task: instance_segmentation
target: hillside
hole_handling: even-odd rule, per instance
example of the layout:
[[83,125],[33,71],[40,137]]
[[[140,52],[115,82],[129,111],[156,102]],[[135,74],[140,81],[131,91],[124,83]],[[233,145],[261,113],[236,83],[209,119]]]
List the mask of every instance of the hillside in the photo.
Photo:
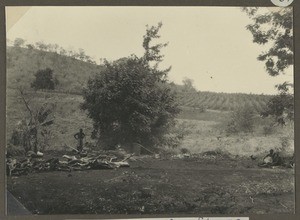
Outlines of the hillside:
[[91,76],[101,70],[101,66],[81,61],[67,56],[63,56],[58,54],[54,52],[48,52],[35,49],[29,49],[18,47],[7,47],[7,88],[15,88],[22,87],[29,88],[31,83],[34,79],[34,75],[38,70],[48,68],[52,69],[56,78],[58,79],[59,83],[57,90],[62,92],[66,92],[77,93],[82,89],[84,85]]
[[195,108],[200,108],[225,111],[231,111],[239,107],[243,106],[247,106],[259,112],[263,110],[271,96],[265,95],[247,94],[235,93],[237,94],[220,93],[208,92],[204,92],[198,91],[200,92],[186,93],[178,93],[180,103],[183,106]]
[[[69,93],[79,93],[91,76],[98,72],[103,68],[102,66],[86,62],[70,57],[61,55],[55,52],[51,52],[34,49],[30,49],[18,47],[7,47],[7,88],[16,88],[21,87],[26,88],[30,88],[30,84],[34,79],[34,73],[41,69],[50,68],[54,70],[54,73],[59,82],[56,92]],[[202,108],[207,109],[228,111],[236,109],[237,107],[246,105],[252,107],[259,112],[263,109],[271,96],[264,95],[244,94],[236,93],[236,94],[208,92],[196,91],[197,90],[187,91],[183,90],[182,86],[172,83],[171,86],[176,91],[180,105],[195,109]]]

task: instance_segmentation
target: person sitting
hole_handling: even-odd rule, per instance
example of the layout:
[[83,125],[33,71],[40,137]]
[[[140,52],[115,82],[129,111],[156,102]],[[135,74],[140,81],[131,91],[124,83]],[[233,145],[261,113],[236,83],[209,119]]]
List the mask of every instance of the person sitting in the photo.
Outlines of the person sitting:
[[273,149],[271,149],[269,153],[269,154],[266,155],[263,159],[263,163],[259,164],[259,166],[266,167],[271,166],[275,166],[280,165],[281,161],[281,159],[278,153],[276,151],[275,153]]

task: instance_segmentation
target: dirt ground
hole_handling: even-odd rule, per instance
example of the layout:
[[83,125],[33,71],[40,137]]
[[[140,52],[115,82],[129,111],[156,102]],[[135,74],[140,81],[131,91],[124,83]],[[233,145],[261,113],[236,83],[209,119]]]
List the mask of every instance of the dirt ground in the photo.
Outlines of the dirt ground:
[[238,214],[255,213],[259,214],[272,213],[294,213],[294,170],[285,168],[258,168],[255,161],[243,158],[225,158],[213,156],[212,157],[192,158],[178,159],[180,158],[157,159],[149,157],[134,161],[130,161],[131,168],[121,168],[113,170],[95,170],[64,172],[33,173],[23,176],[7,178],[7,189],[30,211],[35,214],[171,214]]

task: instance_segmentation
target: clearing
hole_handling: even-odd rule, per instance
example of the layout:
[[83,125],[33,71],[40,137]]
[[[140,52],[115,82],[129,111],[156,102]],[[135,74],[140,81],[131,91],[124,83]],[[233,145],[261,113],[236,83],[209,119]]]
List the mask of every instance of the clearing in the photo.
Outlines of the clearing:
[[33,173],[23,176],[7,178],[7,189],[31,212],[37,214],[171,214],[237,214],[254,213],[258,214],[273,213],[294,213],[294,169],[280,168],[257,168],[257,161],[253,161],[249,158],[235,157],[220,155],[203,155],[195,158],[166,158],[156,159],[152,157],[141,157],[140,160],[130,161],[131,168],[122,168],[110,170],[88,170],[84,171]]

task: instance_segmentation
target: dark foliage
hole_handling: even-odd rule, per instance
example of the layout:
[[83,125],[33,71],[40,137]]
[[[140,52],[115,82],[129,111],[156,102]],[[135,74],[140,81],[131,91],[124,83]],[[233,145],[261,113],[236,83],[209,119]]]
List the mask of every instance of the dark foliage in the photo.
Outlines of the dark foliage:
[[13,43],[15,47],[21,47],[25,44],[25,40],[21,38],[16,38]]
[[[272,76],[276,76],[285,73],[285,70],[293,64],[293,59],[294,55],[293,50],[293,11],[291,6],[286,8],[281,8],[271,12],[261,14],[258,12],[260,8],[243,8],[243,9],[253,21],[253,24],[248,25],[247,28],[253,35],[253,42],[259,44],[270,44],[271,46],[269,50],[259,55],[258,60],[265,62],[266,71]],[[293,87],[292,83],[285,82],[276,86],[279,92],[279,94],[270,99],[270,100],[267,104],[266,110],[262,111],[262,116],[266,117],[268,116],[272,116],[278,124],[284,125],[287,120],[292,120],[294,117],[294,100],[293,95],[288,90]]]
[[119,144],[123,146],[129,146],[136,143],[149,147],[154,147],[163,144],[166,134],[171,126],[174,125],[174,119],[179,110],[175,99],[175,95],[171,90],[167,83],[166,76],[170,68],[166,70],[159,70],[158,65],[162,60],[163,55],[160,54],[161,49],[167,44],[157,44],[151,47],[150,43],[153,38],[159,38],[158,32],[162,25],[160,22],[157,27],[148,27],[144,36],[143,46],[145,50],[144,56],[140,58],[134,55],[111,62],[105,61],[103,71],[88,81],[88,85],[83,94],[84,98],[83,109],[88,111],[88,116],[94,120],[94,129],[93,136],[98,138],[99,142],[105,147],[113,148]]
[[144,38],[143,43],[143,47],[145,50],[144,58],[149,62],[150,61],[161,62],[164,56],[161,54],[160,53],[161,49],[167,46],[169,44],[167,43],[162,43],[156,44],[151,46],[150,44],[153,39],[157,39],[161,37],[160,36],[158,33],[161,27],[162,27],[162,23],[161,22],[157,25],[159,26],[153,26],[149,27],[147,24],[146,28],[147,26],[146,34],[142,37]]
[[250,133],[248,132],[253,132],[254,124],[254,117],[255,115],[253,110],[247,106],[243,107],[242,107],[232,112],[229,119],[226,124],[226,133],[228,134],[232,134],[241,132]]
[[278,95],[271,98],[269,102],[267,104],[267,108],[260,114],[264,117],[272,116],[274,117],[276,122],[281,125],[285,125],[287,120],[293,120],[294,118],[294,96],[288,93],[284,92],[283,92]]
[[31,87],[35,89],[36,90],[43,89],[54,90],[56,85],[58,84],[58,80],[53,77],[53,71],[49,68],[47,68],[43,70],[39,70],[35,75],[35,79],[33,83],[31,83]]
[[268,73],[273,76],[276,76],[284,73],[284,70],[293,64],[293,19],[292,8],[282,8],[275,11],[270,12],[266,13],[259,13],[259,8],[242,8],[254,22],[246,27],[253,34],[253,42],[261,45],[268,44],[272,45],[268,51],[264,52],[258,56],[258,60],[265,62],[265,66]]
[[139,143],[145,146],[151,146],[156,145],[163,139],[163,135],[167,132],[169,127],[173,124],[173,120],[178,111],[174,96],[169,88],[162,81],[158,81],[151,67],[140,58],[132,56],[112,63],[106,62],[104,70],[94,78],[89,80],[87,88],[84,91],[84,102],[81,107],[88,111],[89,117],[93,119],[95,131],[103,144],[113,147],[118,144],[127,145],[134,143]]

